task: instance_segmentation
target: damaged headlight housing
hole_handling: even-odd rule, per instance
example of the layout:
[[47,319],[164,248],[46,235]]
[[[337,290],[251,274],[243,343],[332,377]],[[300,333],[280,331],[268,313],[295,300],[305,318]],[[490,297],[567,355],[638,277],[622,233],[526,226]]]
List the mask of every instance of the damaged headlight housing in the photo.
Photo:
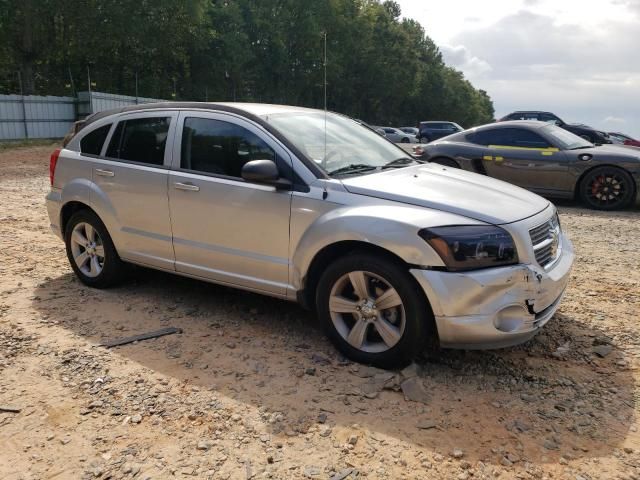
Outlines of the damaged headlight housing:
[[512,237],[509,233],[500,227],[487,225],[461,225],[459,226],[446,226],[421,229],[418,233],[439,255],[449,271],[462,271],[509,265],[518,264],[518,257],[516,247]]

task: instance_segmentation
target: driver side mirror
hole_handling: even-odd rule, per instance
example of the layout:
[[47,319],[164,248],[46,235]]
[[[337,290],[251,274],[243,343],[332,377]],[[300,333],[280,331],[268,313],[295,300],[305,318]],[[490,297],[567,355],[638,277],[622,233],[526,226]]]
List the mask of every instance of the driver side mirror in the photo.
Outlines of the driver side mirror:
[[242,167],[241,174],[243,179],[250,182],[274,186],[277,189],[289,189],[291,186],[291,182],[285,178],[281,178],[276,164],[271,160],[263,159],[265,160],[253,160],[248,162]]

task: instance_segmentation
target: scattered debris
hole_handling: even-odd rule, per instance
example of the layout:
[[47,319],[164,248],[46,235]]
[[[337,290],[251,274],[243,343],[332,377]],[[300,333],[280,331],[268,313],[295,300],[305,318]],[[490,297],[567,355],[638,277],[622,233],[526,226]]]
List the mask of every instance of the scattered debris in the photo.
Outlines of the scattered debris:
[[110,348],[127,344],[139,341],[151,339],[167,335],[174,334],[178,333],[179,334],[183,332],[181,328],[173,327],[169,327],[147,333],[140,334],[128,337],[105,341],[99,345],[108,348]]
[[6,406],[0,406],[0,412],[11,413],[20,413],[21,411],[21,409],[16,407]]
[[412,377],[402,382],[401,387],[403,393],[406,400],[417,402],[425,403],[425,404],[429,403],[430,398],[428,393],[423,384],[421,379],[417,377]]

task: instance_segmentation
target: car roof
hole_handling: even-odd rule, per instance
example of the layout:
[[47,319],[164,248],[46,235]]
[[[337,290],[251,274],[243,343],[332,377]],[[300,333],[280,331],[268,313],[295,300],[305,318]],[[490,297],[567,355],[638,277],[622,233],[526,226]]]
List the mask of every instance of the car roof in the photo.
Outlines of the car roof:
[[191,109],[220,110],[261,117],[272,114],[280,113],[307,112],[322,112],[319,110],[296,106],[254,103],[236,102],[158,102],[154,103],[150,103],[126,106],[98,112],[86,118],[85,126],[98,120],[114,114],[159,109]]
[[547,111],[528,110],[524,110],[526,111],[515,111],[507,115],[507,116],[515,114],[532,113],[541,114],[547,114],[556,115],[551,112]]
[[548,123],[535,120],[509,120],[511,121],[506,121],[488,124],[476,127],[470,130],[483,130],[493,128],[503,128],[522,127],[526,127],[534,129],[539,129],[549,125]]
[[433,120],[431,121],[420,121],[421,124],[438,123],[456,123],[451,121],[437,120]]

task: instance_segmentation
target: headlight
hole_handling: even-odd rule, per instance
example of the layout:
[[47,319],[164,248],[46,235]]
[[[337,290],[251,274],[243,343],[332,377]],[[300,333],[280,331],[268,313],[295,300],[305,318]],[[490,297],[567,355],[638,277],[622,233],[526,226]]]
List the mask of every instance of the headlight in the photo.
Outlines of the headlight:
[[442,259],[449,271],[461,271],[508,265],[519,263],[517,251],[513,240],[509,233],[501,228],[494,226],[471,225],[467,226],[447,226],[421,229],[417,234],[430,244]]

